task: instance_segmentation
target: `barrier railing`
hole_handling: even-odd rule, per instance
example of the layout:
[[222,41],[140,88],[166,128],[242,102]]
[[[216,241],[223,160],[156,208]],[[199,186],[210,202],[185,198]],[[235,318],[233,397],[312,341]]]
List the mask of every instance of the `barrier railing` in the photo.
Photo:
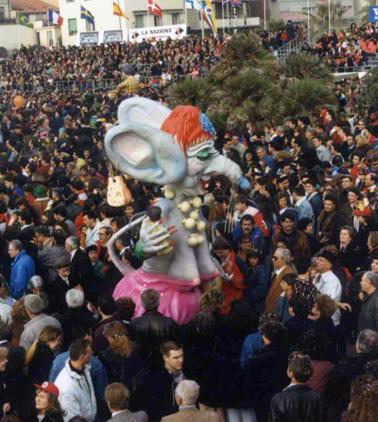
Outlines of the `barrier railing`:
[[[34,82],[18,84],[13,83],[9,84],[2,82],[0,77],[0,92],[11,92],[16,91],[28,93],[29,92],[38,93],[62,91],[87,91],[98,92],[109,91],[117,87],[120,83],[125,81],[126,78],[90,80],[84,81],[59,80],[51,82],[46,82],[42,83],[38,82]],[[147,84],[151,86],[166,86],[181,80],[182,76],[176,76],[169,80],[165,80],[161,77],[143,76],[138,79],[138,84]]]

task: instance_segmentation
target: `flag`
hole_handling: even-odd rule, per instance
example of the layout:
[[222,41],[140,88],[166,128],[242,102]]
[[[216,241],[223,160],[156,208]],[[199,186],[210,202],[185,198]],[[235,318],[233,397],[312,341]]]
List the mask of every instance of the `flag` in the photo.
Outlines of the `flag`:
[[33,23],[32,24],[29,20],[29,16],[27,14],[19,13],[17,14],[18,18],[18,23],[22,25],[30,28],[34,28]]
[[203,18],[206,22],[209,27],[213,32],[215,34],[217,31],[217,23],[216,19],[215,14],[211,5],[211,0],[202,0],[202,14]]
[[113,3],[113,15],[120,16],[118,17],[123,17],[127,19],[129,19],[129,18],[125,13],[120,7],[119,5],[114,2]]
[[155,0],[148,0],[148,11],[158,17],[162,17],[163,16],[163,12],[161,8],[156,2]]
[[199,10],[203,9],[202,8],[201,5],[198,0],[186,0],[185,3],[185,5],[186,9]]
[[89,23],[94,25],[95,23],[95,19],[91,12],[82,6],[81,7],[81,19],[84,19]]
[[61,26],[63,23],[63,19],[58,13],[51,9],[48,9],[48,25],[56,25]]

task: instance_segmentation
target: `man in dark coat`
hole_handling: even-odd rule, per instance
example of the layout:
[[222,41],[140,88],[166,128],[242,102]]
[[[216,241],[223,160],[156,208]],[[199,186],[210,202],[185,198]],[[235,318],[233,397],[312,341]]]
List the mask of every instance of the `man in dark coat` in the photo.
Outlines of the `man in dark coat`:
[[79,237],[71,236],[66,239],[65,246],[66,251],[70,254],[70,272],[73,282],[81,285],[85,293],[86,298],[91,301],[95,303],[95,298],[93,294],[95,289],[95,278],[94,274],[93,267],[88,256],[84,251],[80,249],[80,242]]
[[289,358],[287,373],[290,380],[290,384],[284,390],[273,397],[271,402],[269,420],[271,422],[323,422],[325,419],[325,415],[322,401],[320,395],[316,392],[312,391],[310,387],[306,385],[310,378],[313,372],[311,361],[309,356],[304,355],[294,352]]
[[360,284],[361,286],[361,293],[362,304],[359,316],[358,323],[358,333],[366,329],[370,329],[378,331],[378,289],[377,291],[378,283],[378,274],[371,271],[369,271],[363,274]]
[[70,263],[69,259],[62,258],[64,259],[58,259],[56,265],[57,277],[51,282],[47,282],[46,287],[46,291],[48,296],[49,304],[49,309],[51,313],[58,313],[62,314],[66,312],[68,308],[66,300],[66,294],[68,290],[76,286],[70,274]]
[[148,359],[150,364],[154,364],[160,360],[160,346],[168,340],[179,341],[179,330],[176,322],[172,319],[163,315],[158,312],[159,304],[159,293],[153,289],[146,289],[141,296],[141,303],[146,312],[143,315],[132,320],[130,327],[130,336],[132,340],[136,342],[136,351],[143,357]]
[[282,323],[274,321],[268,321],[261,326],[260,329],[262,336],[264,348],[256,352],[249,361],[245,369],[245,374],[246,384],[245,389],[249,395],[249,406],[255,410],[258,421],[266,421],[267,419],[271,399],[276,393],[281,392],[288,382],[287,373],[287,361],[288,357],[287,346],[287,331]]
[[130,407],[132,411],[144,410],[148,415],[150,422],[160,421],[162,417],[177,412],[179,409],[175,400],[175,388],[185,377],[182,370],[184,359],[183,349],[179,345],[172,341],[168,341],[161,346],[161,354],[163,358],[164,365],[157,368],[150,369],[141,374],[137,375],[134,381],[135,388],[131,396],[131,400]]

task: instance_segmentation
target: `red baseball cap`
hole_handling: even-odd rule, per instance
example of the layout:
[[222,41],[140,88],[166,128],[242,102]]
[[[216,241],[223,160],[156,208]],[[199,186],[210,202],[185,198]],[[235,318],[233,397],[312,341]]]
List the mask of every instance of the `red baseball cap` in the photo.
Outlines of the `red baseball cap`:
[[58,398],[59,394],[59,389],[52,383],[50,383],[46,381],[40,385],[38,384],[34,384],[34,387],[43,391],[47,393],[51,394],[57,398]]

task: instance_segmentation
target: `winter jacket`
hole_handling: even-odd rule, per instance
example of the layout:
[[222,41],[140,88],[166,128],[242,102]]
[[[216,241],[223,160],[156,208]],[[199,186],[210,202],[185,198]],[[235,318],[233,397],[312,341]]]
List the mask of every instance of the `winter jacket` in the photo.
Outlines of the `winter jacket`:
[[[96,397],[98,400],[103,399],[106,385],[109,383],[107,373],[105,368],[101,361],[96,357],[92,356],[88,367],[94,388]],[[60,372],[64,369],[65,363],[69,358],[69,353],[68,351],[58,355],[54,360],[51,368],[49,378],[49,382],[54,383]]]
[[56,379],[55,384],[58,388],[60,392],[59,397],[59,401],[62,408],[65,412],[64,417],[64,421],[67,422],[75,416],[80,416],[90,422],[95,420],[97,409],[95,394],[89,371],[87,366],[81,374],[73,370],[70,365],[69,360],[67,360],[65,366]]
[[13,298],[18,299],[23,295],[27,287],[27,284],[30,279],[35,273],[35,264],[32,258],[22,249],[11,264],[10,287],[10,294]]
[[269,278],[265,266],[259,265],[250,271],[245,281],[246,287],[244,294],[244,298],[253,306],[255,311],[259,313],[263,312],[264,308],[264,301],[269,289]]
[[378,329],[378,289],[376,289],[373,294],[366,296],[363,300],[359,316],[358,323],[358,333],[365,329],[369,329],[377,331]]
[[286,388],[280,393],[276,394],[272,399],[270,408],[269,421],[272,422],[322,422],[325,420],[323,403],[319,394],[313,391],[306,385],[294,385]]

